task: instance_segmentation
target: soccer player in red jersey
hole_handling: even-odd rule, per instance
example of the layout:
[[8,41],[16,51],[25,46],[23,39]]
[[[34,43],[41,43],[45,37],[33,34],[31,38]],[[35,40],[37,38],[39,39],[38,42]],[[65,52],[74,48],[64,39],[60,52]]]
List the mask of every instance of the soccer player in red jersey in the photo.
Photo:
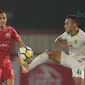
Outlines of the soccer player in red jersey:
[[11,44],[11,43],[13,39],[18,42],[19,46],[19,47],[23,47],[24,45],[20,37],[17,33],[15,29],[13,27],[9,26],[6,25],[7,20],[7,16],[5,12],[4,11],[0,11],[0,85],[2,85],[3,80],[5,84],[6,85],[14,85],[14,74],[11,63],[9,57],[9,52]]

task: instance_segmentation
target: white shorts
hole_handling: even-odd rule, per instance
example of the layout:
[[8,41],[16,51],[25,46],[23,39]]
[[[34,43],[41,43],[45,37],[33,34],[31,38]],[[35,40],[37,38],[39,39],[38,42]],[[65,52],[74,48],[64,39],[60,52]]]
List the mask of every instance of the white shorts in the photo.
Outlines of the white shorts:
[[72,76],[75,77],[82,77],[80,78],[84,79],[84,68],[80,62],[78,62],[75,58],[74,59],[72,55],[68,55],[62,51],[61,57],[61,61],[60,64],[66,67],[71,68],[72,72]]

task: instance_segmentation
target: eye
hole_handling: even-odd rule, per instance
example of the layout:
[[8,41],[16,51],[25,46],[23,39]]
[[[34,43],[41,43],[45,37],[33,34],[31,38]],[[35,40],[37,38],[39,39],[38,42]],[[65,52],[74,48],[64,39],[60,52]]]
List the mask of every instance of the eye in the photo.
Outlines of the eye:
[[3,17],[4,21],[6,18],[7,17]]
[[0,17],[0,20],[3,20],[1,19],[5,20],[7,18],[5,17]]

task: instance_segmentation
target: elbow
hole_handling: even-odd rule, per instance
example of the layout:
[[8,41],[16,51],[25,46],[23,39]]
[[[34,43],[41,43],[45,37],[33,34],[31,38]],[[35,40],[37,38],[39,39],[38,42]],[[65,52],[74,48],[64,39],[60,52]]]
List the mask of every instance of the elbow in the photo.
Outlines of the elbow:
[[59,38],[57,38],[56,40],[55,38],[55,43],[59,42]]
[[55,39],[55,43],[57,43],[57,39]]

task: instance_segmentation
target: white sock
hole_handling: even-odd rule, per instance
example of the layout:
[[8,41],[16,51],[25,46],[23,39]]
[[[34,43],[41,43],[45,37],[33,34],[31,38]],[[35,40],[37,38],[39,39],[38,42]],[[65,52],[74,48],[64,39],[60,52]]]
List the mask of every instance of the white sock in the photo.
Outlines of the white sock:
[[43,53],[39,55],[28,65],[28,69],[29,71],[41,64],[42,64],[48,60],[49,58],[46,52]]

